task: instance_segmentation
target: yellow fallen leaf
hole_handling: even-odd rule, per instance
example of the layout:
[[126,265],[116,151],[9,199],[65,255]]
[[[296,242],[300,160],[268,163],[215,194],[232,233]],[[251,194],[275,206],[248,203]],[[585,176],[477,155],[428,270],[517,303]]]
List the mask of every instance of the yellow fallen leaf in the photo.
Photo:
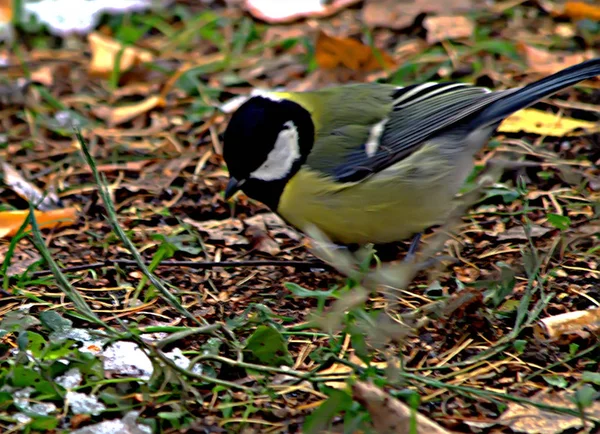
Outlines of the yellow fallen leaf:
[[[334,376],[338,377],[349,376],[353,371],[352,367],[339,363],[333,363],[330,367],[318,372],[319,376]],[[334,380],[336,381],[325,381],[324,384],[331,388],[342,389],[346,389],[346,383],[343,381]],[[352,353],[349,356],[349,361],[362,367],[368,367],[362,360]],[[388,364],[385,362],[372,362],[371,365],[372,366],[382,369],[386,368]]]
[[92,109],[92,113],[96,116],[103,119],[111,126],[121,124],[133,119],[139,115],[147,112],[155,108],[164,106],[165,102],[163,98],[158,95],[153,95],[137,103],[112,108],[105,106],[99,107]]
[[367,72],[395,66],[395,62],[388,54],[381,52],[377,56],[371,47],[351,38],[341,38],[330,36],[320,30],[317,39],[315,49],[315,55],[316,61],[320,68],[325,69],[333,69],[339,66],[343,66],[354,71]]
[[120,54],[119,69],[121,72],[126,71],[138,64],[152,61],[154,57],[150,51],[135,47],[130,46],[126,47],[119,42],[113,39],[95,32],[88,35],[88,40],[92,56],[90,64],[88,69],[90,74],[95,76],[108,77],[115,68],[115,64]]
[[[60,209],[47,211],[34,211],[35,218],[40,228],[54,228],[73,224],[76,220],[76,214],[77,210],[74,208],[64,208]],[[0,211],[0,237],[7,237],[14,236],[27,218],[29,214],[29,210],[20,210],[16,211]],[[28,225],[26,231],[32,228]]]
[[596,308],[582,311],[574,311],[548,317],[541,319],[533,329],[537,337],[542,340],[551,339],[556,339],[562,335],[581,332],[586,329],[593,332],[600,329],[600,308]]
[[596,123],[592,122],[557,116],[554,114],[534,109],[524,109],[508,117],[500,126],[497,131],[507,133],[515,133],[523,131],[539,135],[560,137],[570,135],[575,129],[584,129],[589,133],[600,131],[600,123]]

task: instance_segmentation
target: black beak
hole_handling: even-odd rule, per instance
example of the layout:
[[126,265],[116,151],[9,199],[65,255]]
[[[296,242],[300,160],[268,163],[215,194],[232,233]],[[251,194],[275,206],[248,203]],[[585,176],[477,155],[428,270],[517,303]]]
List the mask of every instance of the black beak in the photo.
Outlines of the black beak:
[[239,191],[243,184],[244,184],[245,180],[238,181],[237,179],[231,176],[225,190],[225,199],[228,200],[237,192]]

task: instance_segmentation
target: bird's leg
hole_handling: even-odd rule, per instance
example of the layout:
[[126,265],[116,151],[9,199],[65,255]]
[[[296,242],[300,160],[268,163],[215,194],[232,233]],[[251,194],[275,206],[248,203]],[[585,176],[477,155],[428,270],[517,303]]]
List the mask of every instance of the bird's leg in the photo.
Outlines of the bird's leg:
[[404,259],[405,262],[411,262],[414,258],[420,244],[422,233],[417,233],[413,238],[410,245],[407,253]]

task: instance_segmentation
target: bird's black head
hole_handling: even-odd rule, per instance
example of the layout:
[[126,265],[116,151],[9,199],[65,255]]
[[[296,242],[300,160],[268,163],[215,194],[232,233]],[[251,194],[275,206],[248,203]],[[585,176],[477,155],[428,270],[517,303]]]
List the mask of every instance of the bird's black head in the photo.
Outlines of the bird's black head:
[[255,96],[244,103],[233,115],[224,134],[224,158],[230,174],[230,179],[226,192],[227,199],[240,189],[249,196],[266,204],[273,210],[277,209],[279,199],[287,182],[299,169],[306,159],[314,143],[314,126],[309,112],[300,105],[289,100],[259,96]]

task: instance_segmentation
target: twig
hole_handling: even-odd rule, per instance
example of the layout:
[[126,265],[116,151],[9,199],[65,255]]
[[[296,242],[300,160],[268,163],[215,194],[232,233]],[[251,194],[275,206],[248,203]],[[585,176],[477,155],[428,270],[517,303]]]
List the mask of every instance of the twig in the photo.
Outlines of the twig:
[[[163,261],[157,264],[157,266],[166,267],[186,267],[194,269],[201,269],[246,267],[264,267],[268,266],[304,268],[320,268],[330,270],[333,268],[324,262],[318,260],[312,261],[286,260],[248,260],[246,261]],[[60,269],[64,273],[91,270],[118,265],[121,266],[137,266],[137,262],[133,260],[123,259],[106,259],[104,261],[65,267]],[[37,271],[31,274],[31,278],[35,278],[53,274],[51,269]],[[150,261],[145,263],[150,266]]]

